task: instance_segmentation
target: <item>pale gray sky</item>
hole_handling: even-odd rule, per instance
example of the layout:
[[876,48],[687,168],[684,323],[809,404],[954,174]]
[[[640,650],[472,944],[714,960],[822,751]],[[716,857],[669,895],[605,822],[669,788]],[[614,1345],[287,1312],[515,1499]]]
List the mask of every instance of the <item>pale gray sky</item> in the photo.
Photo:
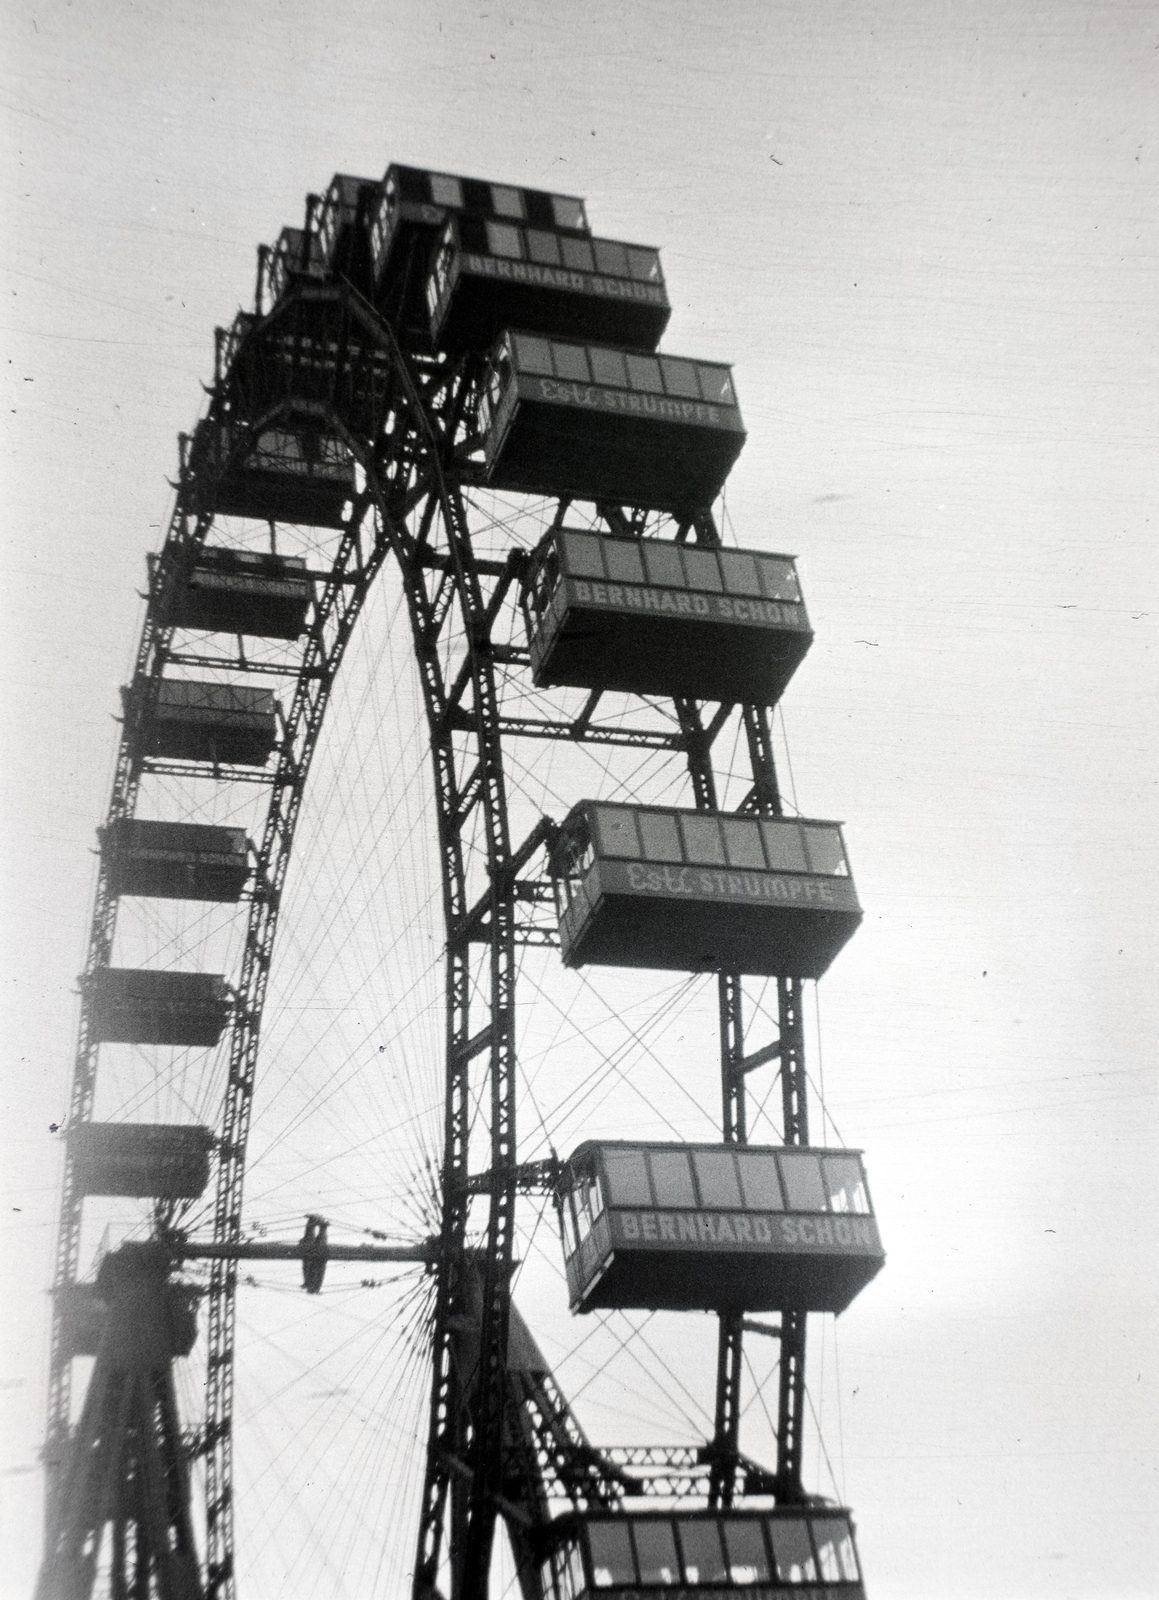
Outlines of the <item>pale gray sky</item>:
[[[93,874],[93,832],[107,802],[118,699],[139,624],[143,561],[168,513],[176,433],[196,420],[212,361],[212,329],[252,296],[255,253],[337,169],[378,177],[391,159],[586,195],[597,232],[661,245],[674,312],[665,348],[732,361],[749,439],[726,491],[736,541],[800,554],[817,641],[783,705],[796,796],[803,812],[844,819],[867,922],[818,989],[827,1104],[845,1141],[866,1148],[889,1264],[817,1349],[814,1396],[876,1600],[1126,1596],[1156,1593],[1155,1116],[1156,264],[1159,7],[1117,0],[963,3],[497,3],[282,4],[21,1],[5,8],[4,422],[6,886],[5,1240],[12,1266],[4,1322],[3,1595],[27,1594],[39,1553],[39,1449],[58,1152],[47,1126],[64,1112]],[[245,1467],[267,1519],[286,1506],[307,1417],[256,1408]],[[588,1331],[550,1308],[550,1280],[534,1294],[553,1360]],[[373,745],[384,719],[351,687],[343,751]],[[363,1594],[322,1561],[310,1594]],[[345,789],[338,783],[311,825],[336,833]],[[576,1403],[596,1439],[612,1422]],[[372,1453],[389,1482],[390,1440]],[[369,647],[350,673],[382,667]]]

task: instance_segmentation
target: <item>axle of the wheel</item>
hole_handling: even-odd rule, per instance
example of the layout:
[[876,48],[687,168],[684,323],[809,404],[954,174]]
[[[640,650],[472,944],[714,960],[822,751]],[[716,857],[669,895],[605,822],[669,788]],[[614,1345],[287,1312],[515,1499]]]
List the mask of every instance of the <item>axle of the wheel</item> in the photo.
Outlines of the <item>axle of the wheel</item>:
[[182,1260],[277,1260],[346,1261],[407,1264],[412,1263],[429,1264],[438,1259],[438,1240],[429,1240],[417,1245],[315,1245],[298,1242],[260,1242],[226,1243],[187,1241],[176,1244],[173,1248],[174,1258]]

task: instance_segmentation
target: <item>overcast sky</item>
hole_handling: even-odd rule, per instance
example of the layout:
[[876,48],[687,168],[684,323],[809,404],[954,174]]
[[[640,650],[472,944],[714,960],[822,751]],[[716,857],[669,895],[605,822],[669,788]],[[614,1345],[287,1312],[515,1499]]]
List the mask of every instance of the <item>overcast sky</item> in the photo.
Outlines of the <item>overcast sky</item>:
[[585,195],[596,232],[660,245],[674,309],[664,348],[732,362],[749,439],[726,491],[738,543],[798,553],[817,640],[783,707],[801,811],[844,820],[867,922],[819,988],[828,1104],[845,1140],[866,1150],[890,1263],[838,1325],[842,1472],[874,1600],[1152,1595],[1159,1589],[1155,1305],[1156,555],[1156,136],[1159,131],[1159,7],[1118,0],[971,3],[633,0],[346,4],[11,0],[5,10],[4,610],[6,1247],[3,1477],[5,1595],[27,1594],[39,1553],[39,1469],[58,1150],[47,1128],[65,1109],[93,876],[93,832],[107,803],[118,700],[139,625],[143,561],[167,515],[176,433],[196,420],[212,365],[212,329],[252,296],[254,255],[337,170],[378,177],[392,159]]

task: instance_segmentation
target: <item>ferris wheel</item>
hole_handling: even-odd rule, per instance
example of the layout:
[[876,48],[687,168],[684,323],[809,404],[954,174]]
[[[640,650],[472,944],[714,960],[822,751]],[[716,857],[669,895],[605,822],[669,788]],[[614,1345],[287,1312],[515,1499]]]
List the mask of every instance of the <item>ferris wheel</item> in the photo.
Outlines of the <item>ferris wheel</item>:
[[843,1311],[884,1262],[860,1152],[811,1136],[805,984],[823,975],[862,917],[839,825],[790,806],[778,781],[772,712],[813,639],[792,557],[731,543],[711,511],[745,437],[730,367],[658,350],[670,309],[658,251],[593,235],[580,199],[391,165],[381,183],[340,175],[260,257],[254,307],[218,333],[207,412],[181,446],[172,518],[150,566],[145,621],[128,687],[84,974],[54,1294],[46,1545],[38,1598],[352,1593],[472,1600],[511,1586],[527,1600],[660,1592],[857,1597],[864,1593],[849,1510],[806,1485],[808,1317]]

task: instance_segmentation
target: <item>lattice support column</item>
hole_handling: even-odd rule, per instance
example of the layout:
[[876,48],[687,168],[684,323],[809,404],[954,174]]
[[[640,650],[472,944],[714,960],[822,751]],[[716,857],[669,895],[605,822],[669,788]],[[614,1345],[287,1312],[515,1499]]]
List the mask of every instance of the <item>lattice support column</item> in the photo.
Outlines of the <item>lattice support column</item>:
[[747,1129],[745,1079],[745,1050],[742,979],[739,974],[721,974],[718,981],[721,1052],[722,1100],[722,1127],[725,1142],[747,1143]]
[[721,1314],[719,1322],[715,1414],[708,1496],[709,1507],[727,1508],[732,1505],[737,1486],[742,1365],[743,1361],[742,1318],[739,1313]]
[[[778,1500],[788,1503],[799,1502],[804,1495],[801,1481],[807,1316],[803,1311],[782,1314],[779,1377],[776,1479]],[[803,980],[796,978],[778,979],[783,1126],[785,1145],[805,1145],[809,1144],[807,1092],[803,1026]]]
[[780,1336],[780,1353],[777,1433],[776,1494],[778,1503],[789,1504],[801,1503],[805,1497],[802,1484],[805,1381],[806,1312],[782,1313]]
[[779,978],[778,985],[779,1026],[783,1125],[783,1137],[785,1145],[807,1145],[809,1141],[807,1091],[803,1022],[803,1003],[804,981],[799,978]]

